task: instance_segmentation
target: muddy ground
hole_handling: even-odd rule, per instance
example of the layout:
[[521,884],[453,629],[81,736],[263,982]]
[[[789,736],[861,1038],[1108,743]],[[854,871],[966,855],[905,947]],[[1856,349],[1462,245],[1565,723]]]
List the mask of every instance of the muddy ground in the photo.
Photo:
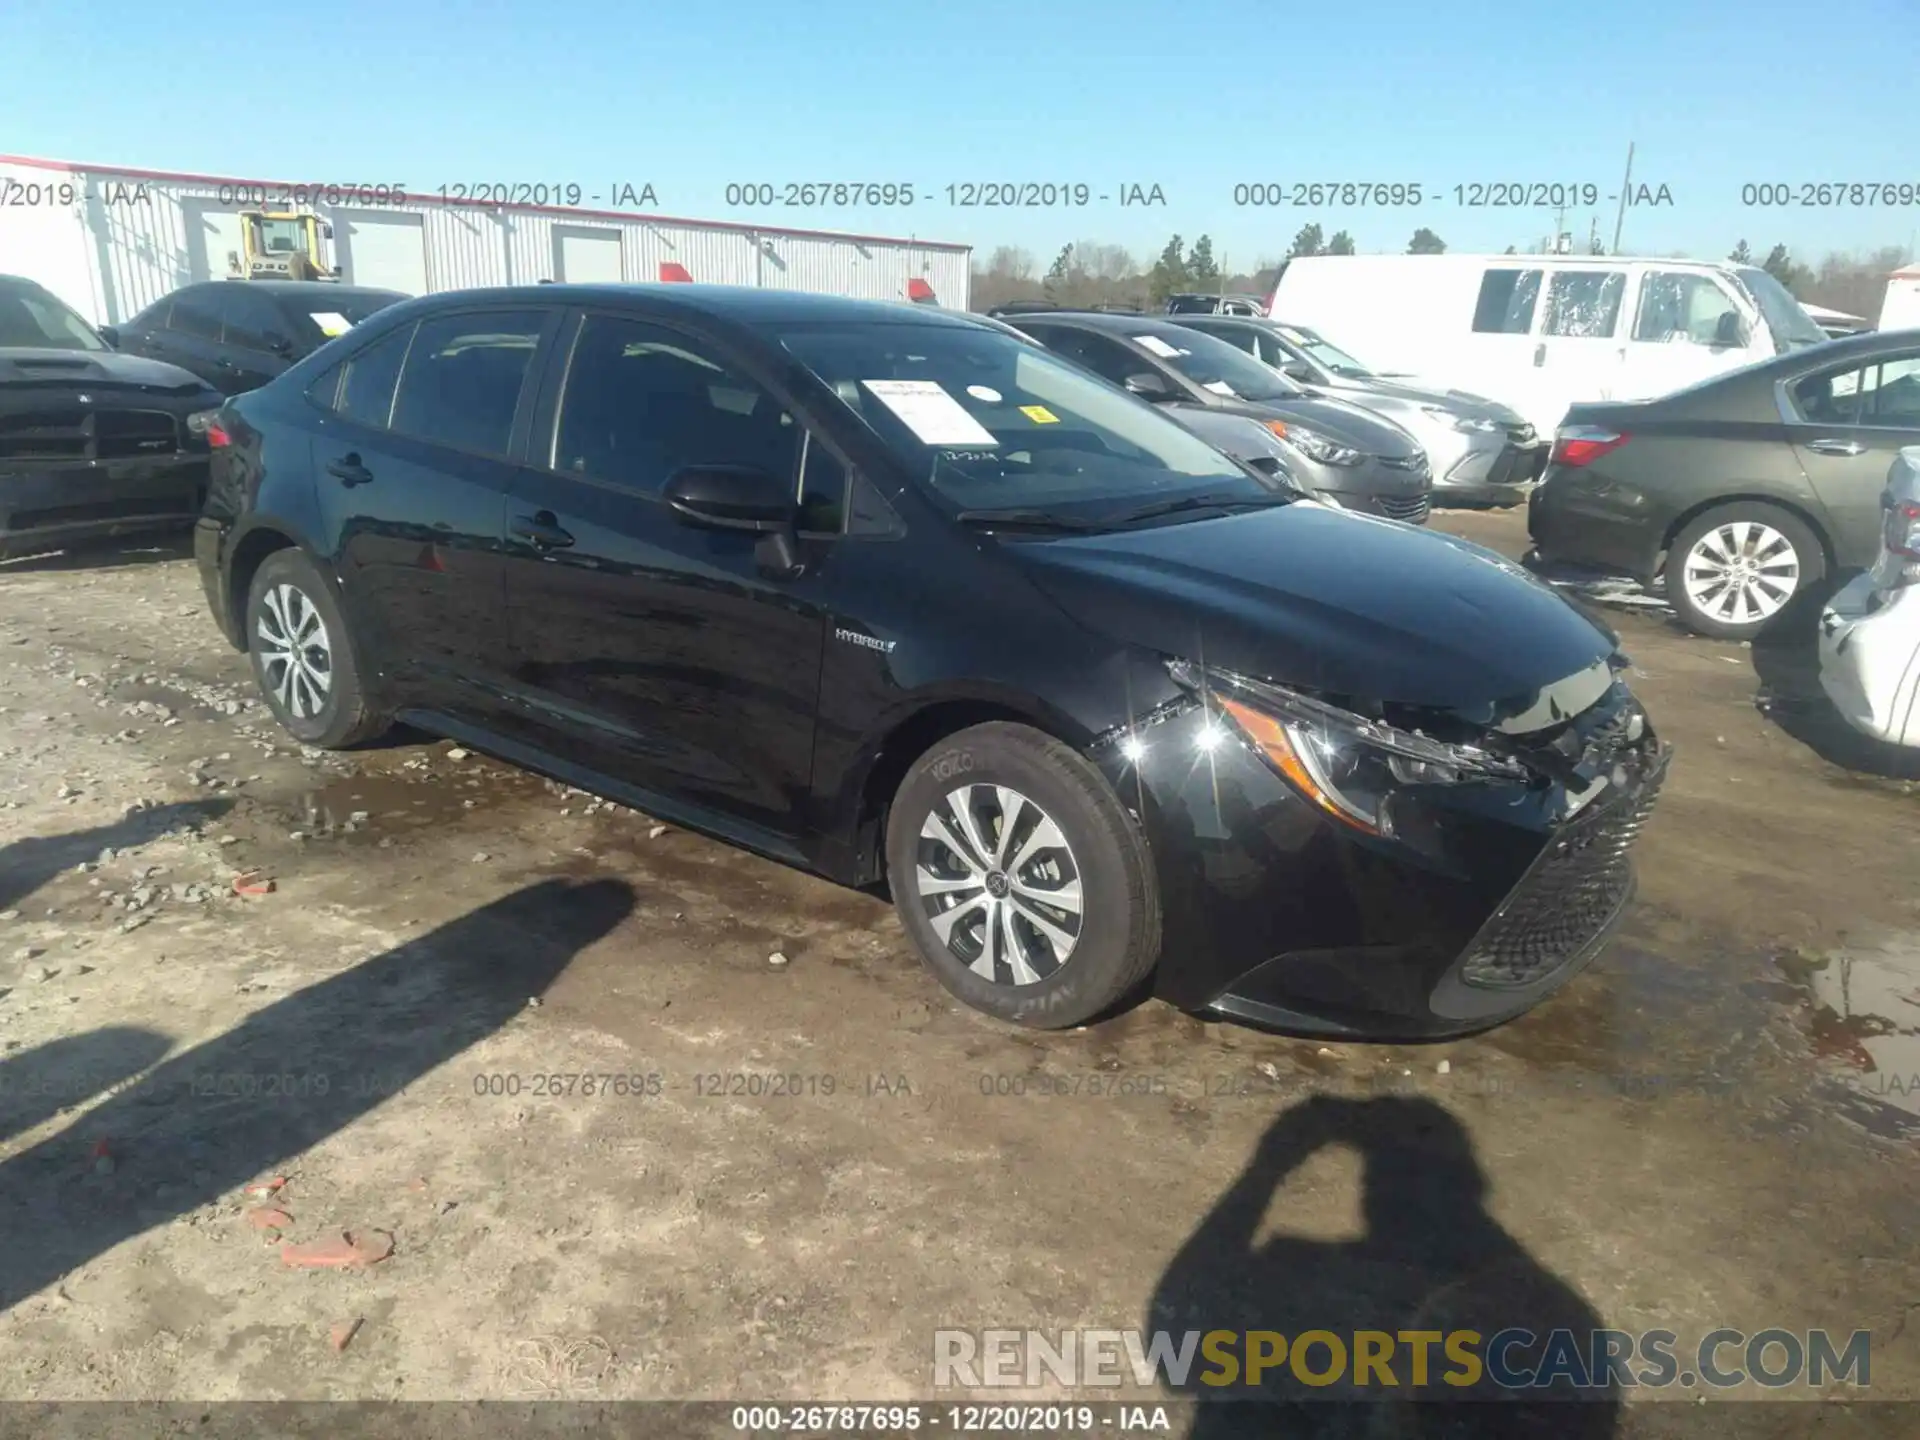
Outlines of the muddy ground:
[[[1915,1137],[1920,1135],[1920,803],[1898,760],[1836,734],[1810,688],[1805,639],[1760,651],[1683,636],[1658,612],[1610,612],[1638,665],[1634,682],[1679,754],[1641,850],[1642,890],[1629,926],[1596,966],[1532,1016],[1476,1040],[1423,1047],[1330,1046],[1190,1019],[1156,1003],[1080,1033],[1018,1033],[959,1008],[918,967],[888,906],[412,733],[345,758],[301,751],[255,703],[246,665],[215,636],[184,548],[167,544],[6,563],[0,575],[0,1398],[930,1397],[934,1329],[1259,1325],[1287,1331],[1440,1323],[1459,1294],[1545,1296],[1560,1320],[1632,1330],[1872,1329],[1874,1393],[1920,1397]],[[292,1267],[277,1249],[349,1232],[392,1256],[361,1270]],[[1518,554],[1523,524],[1512,514],[1439,519]],[[281,1229],[257,1229],[248,1187],[272,1177]],[[243,871],[272,882],[270,893],[235,894]]]

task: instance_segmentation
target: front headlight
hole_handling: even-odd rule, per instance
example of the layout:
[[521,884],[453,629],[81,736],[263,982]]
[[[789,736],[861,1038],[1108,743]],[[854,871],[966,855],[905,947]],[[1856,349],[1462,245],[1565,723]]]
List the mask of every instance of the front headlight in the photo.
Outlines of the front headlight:
[[1476,434],[1492,434],[1499,433],[1505,428],[1492,418],[1456,414],[1452,414],[1449,419],[1454,429],[1463,433]]
[[1340,466],[1353,466],[1359,464],[1365,457],[1361,451],[1338,443],[1316,431],[1295,422],[1266,421],[1266,428],[1310,458],[1325,464]]
[[1388,797],[1399,787],[1423,785],[1454,785],[1492,780],[1525,781],[1530,772],[1517,761],[1480,747],[1443,741],[1366,717],[1277,686],[1217,672],[1204,676],[1187,661],[1171,661],[1168,668],[1177,682],[1198,694],[1302,794],[1335,819],[1371,835],[1393,834]]

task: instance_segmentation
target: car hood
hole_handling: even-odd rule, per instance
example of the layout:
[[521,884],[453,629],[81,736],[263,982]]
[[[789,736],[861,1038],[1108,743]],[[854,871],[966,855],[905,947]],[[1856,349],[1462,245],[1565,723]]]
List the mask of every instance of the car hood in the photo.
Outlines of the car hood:
[[1423,453],[1421,446],[1407,430],[1360,405],[1328,396],[1304,396],[1255,402],[1231,398],[1216,408],[1262,420],[1275,419],[1307,425],[1334,441],[1373,456],[1402,459]]
[[1456,712],[1484,723],[1532,705],[1541,690],[1606,658],[1615,642],[1550,588],[1495,552],[1462,539],[1304,502],[1234,516],[1102,534],[1008,543],[1008,553],[1041,589],[1086,627],[1110,639],[1254,677],[1326,693]]
[[106,389],[132,389],[151,394],[192,395],[209,389],[203,380],[178,366],[118,351],[90,352],[64,348],[0,348],[0,387],[60,388],[78,386]]
[[1499,401],[1466,391],[1380,379],[1346,380],[1340,387],[1358,403],[1366,403],[1376,398],[1400,402],[1414,406],[1437,405],[1457,414],[1492,420],[1504,426],[1520,426],[1526,423],[1520,414]]

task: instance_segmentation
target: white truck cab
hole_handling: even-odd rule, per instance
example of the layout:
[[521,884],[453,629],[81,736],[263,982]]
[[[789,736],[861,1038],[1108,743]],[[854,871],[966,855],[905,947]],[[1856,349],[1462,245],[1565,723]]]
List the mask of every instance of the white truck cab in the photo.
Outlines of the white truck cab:
[[1317,329],[1384,372],[1397,372],[1489,396],[1515,408],[1543,434],[1553,434],[1571,403],[1651,398],[1800,345],[1820,344],[1828,338],[1780,283],[1760,267],[1680,260],[1560,255],[1414,255],[1298,256],[1283,265],[1269,310],[1274,319]]

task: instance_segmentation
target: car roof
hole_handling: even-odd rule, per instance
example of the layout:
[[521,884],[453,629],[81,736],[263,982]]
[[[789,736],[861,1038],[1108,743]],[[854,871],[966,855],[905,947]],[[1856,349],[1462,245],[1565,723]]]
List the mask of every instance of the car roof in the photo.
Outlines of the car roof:
[[271,297],[303,298],[331,294],[366,295],[390,295],[399,298],[409,298],[404,293],[379,287],[350,285],[326,281],[270,280],[220,280],[203,282],[193,288],[207,286],[244,285],[247,289],[261,292]]
[[1189,328],[1179,324],[1176,318],[1160,314],[1077,311],[1062,310],[1017,317],[1037,323],[1063,323],[1077,327],[1124,334],[1179,332]]
[[645,308],[706,315],[751,327],[789,323],[871,322],[914,323],[970,327],[975,317],[914,302],[854,299],[802,291],[687,283],[578,284],[554,283],[441,292],[414,301],[413,314],[462,305],[512,303],[562,304],[624,308],[643,301]]

